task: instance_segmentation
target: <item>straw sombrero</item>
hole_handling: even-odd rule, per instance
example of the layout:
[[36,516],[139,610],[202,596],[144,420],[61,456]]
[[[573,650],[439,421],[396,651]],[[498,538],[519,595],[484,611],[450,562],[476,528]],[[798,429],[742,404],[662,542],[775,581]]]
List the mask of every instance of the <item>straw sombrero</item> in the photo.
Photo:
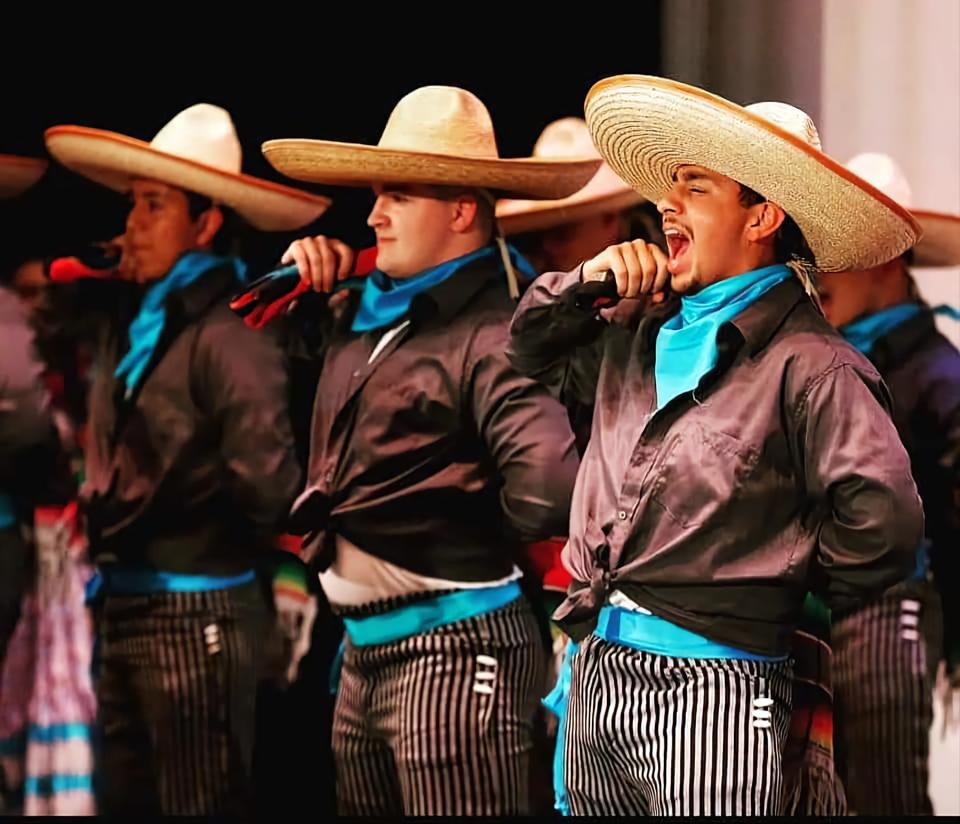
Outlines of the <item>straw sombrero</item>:
[[914,209],[911,187],[899,165],[889,155],[878,153],[861,153],[847,163],[848,169],[877,188],[909,210],[922,227],[923,235],[914,248],[912,265],[916,267],[943,267],[960,265],[960,215]]
[[0,199],[12,198],[24,192],[38,182],[48,167],[47,161],[42,159],[0,154]]
[[427,86],[407,94],[394,108],[377,146],[308,139],[282,139],[266,141],[261,148],[268,161],[282,174],[300,180],[343,186],[366,186],[377,183],[449,185],[487,189],[498,195],[540,199],[566,197],[579,189],[593,176],[601,161],[596,158],[499,158],[492,121],[484,104],[472,93],[455,87]]
[[670,189],[675,171],[682,165],[701,165],[749,187],[783,208],[799,226],[816,258],[817,269],[824,272],[871,268],[898,256],[917,242],[922,230],[906,209],[821,151],[818,133],[811,119],[802,111],[783,103],[760,103],[742,107],[695,87],[658,77],[623,74],[600,81],[588,93],[585,104],[586,120],[600,154],[617,174],[647,199],[656,202]]
[[[643,201],[642,196],[620,178],[607,164],[603,163],[585,186],[568,197],[558,200],[504,200],[498,203],[496,213],[504,234],[508,235],[540,230],[578,221],[594,215],[627,209]],[[533,155],[537,158],[599,157],[584,119],[569,117],[552,122],[544,129],[535,145]]]
[[208,104],[196,104],[176,115],[149,143],[109,131],[69,125],[56,126],[47,130],[45,137],[49,153],[66,167],[98,183],[120,192],[128,192],[132,178],[157,180],[210,198],[231,208],[256,228],[268,231],[296,230],[318,218],[330,205],[329,199],[241,173],[242,149],[229,113],[219,107]]

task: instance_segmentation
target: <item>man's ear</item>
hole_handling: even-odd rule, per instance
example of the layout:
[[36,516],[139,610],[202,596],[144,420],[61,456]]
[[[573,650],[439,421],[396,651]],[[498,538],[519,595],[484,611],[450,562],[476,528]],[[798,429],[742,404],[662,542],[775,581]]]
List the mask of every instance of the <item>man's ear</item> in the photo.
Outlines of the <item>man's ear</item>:
[[748,206],[749,215],[746,230],[747,239],[758,243],[772,238],[785,220],[786,215],[782,208],[768,201]]
[[211,245],[215,237],[222,227],[224,222],[224,216],[222,211],[218,206],[214,206],[200,214],[197,220],[197,245],[203,247]]

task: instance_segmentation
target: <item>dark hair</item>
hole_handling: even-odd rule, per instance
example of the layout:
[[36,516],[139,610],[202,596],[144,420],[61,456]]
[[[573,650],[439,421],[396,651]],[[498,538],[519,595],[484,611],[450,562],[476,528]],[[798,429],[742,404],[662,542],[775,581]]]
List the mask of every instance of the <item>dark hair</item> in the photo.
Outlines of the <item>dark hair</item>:
[[[793,219],[785,213],[784,219],[774,236],[774,252],[777,263],[787,263],[793,260],[803,260],[815,268],[816,264],[815,257],[799,227]],[[743,184],[739,184],[740,188],[739,202],[745,208],[762,203],[767,202],[767,198]]]
[[187,199],[188,211],[191,220],[195,221],[205,212],[214,207],[218,207],[223,216],[223,224],[214,237],[212,243],[212,249],[216,254],[242,256],[247,235],[251,232],[251,227],[231,208],[216,202],[207,196],[184,190]]

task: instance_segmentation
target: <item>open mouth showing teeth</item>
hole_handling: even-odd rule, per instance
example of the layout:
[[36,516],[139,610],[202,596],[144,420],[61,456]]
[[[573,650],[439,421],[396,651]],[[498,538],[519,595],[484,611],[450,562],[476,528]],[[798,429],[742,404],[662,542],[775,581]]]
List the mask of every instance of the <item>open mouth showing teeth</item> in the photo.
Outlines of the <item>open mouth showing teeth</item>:
[[679,229],[671,227],[666,229],[664,233],[668,247],[671,264],[676,262],[687,250],[691,243],[690,238]]

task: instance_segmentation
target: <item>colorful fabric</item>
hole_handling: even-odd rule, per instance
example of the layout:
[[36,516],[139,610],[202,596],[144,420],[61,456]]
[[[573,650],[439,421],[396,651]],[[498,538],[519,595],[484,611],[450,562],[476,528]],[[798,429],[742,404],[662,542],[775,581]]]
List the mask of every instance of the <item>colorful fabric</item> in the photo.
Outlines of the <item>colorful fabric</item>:
[[0,762],[8,785],[22,789],[24,815],[94,814],[92,731],[97,711],[91,676],[92,626],[84,602],[84,586],[93,571],[81,560],[84,546],[74,527],[76,508],[64,508],[45,508],[36,510],[34,537],[37,551],[38,571],[36,591],[25,596],[20,620],[9,645],[0,680]]
[[830,637],[831,629],[830,611],[823,602],[810,593],[805,600],[801,619],[793,638],[793,706],[783,760],[784,798],[784,815],[830,816],[846,814],[847,806],[844,790],[835,766],[834,755],[833,698]]

